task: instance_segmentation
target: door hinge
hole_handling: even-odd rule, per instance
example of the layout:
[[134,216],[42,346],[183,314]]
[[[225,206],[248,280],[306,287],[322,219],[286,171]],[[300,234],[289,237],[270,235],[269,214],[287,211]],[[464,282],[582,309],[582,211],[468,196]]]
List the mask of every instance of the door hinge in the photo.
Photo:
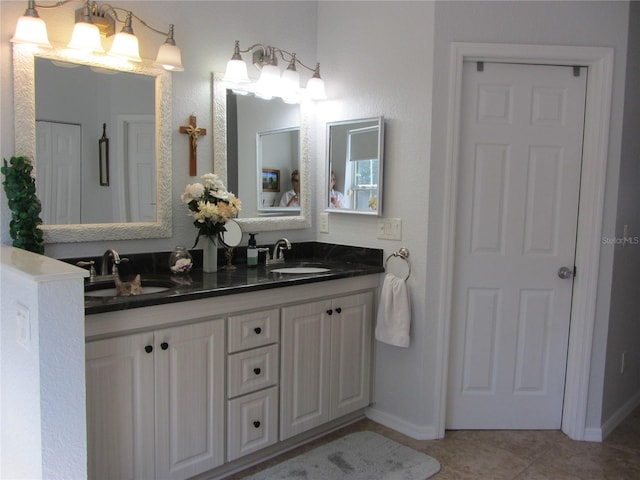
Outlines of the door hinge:
[[574,77],[579,77],[581,73],[581,66],[573,66],[573,73]]
[[573,270],[573,274],[574,278],[576,277],[577,273],[577,266],[574,265]]
[[477,64],[477,72],[483,72],[484,70],[484,62],[482,61],[478,61]]

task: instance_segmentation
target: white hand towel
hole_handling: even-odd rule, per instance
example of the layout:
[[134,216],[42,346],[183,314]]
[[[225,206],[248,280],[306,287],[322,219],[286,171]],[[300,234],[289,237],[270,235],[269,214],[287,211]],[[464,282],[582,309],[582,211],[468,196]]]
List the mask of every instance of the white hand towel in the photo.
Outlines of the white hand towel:
[[392,274],[387,274],[384,280],[377,315],[377,322],[375,332],[376,340],[400,347],[408,347],[410,339],[409,333],[410,329],[410,302],[408,292],[405,281]]

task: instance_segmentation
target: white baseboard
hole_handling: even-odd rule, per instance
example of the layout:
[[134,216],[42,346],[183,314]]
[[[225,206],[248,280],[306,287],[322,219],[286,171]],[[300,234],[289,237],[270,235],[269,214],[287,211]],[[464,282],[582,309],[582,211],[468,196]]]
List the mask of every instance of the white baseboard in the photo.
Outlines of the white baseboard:
[[410,437],[416,440],[433,440],[438,438],[435,428],[431,425],[425,426],[418,426],[396,416],[389,414],[374,407],[370,407],[365,410],[366,417],[378,423]]
[[[634,396],[608,418],[602,425],[600,429],[601,431],[601,438],[599,441],[603,440],[640,404],[640,392],[637,392]],[[585,438],[587,433],[585,430]]]

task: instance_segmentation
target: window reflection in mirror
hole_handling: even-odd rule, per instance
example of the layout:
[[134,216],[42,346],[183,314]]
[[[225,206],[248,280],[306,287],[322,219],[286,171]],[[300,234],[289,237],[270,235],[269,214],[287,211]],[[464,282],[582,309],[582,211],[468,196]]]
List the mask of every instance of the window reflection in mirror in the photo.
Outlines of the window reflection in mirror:
[[328,145],[328,164],[327,208],[329,212],[344,213],[354,213],[374,215],[381,215],[384,122],[382,117],[328,123],[327,127]]
[[285,192],[291,189],[291,171],[300,168],[300,128],[301,118],[299,105],[286,104],[278,99],[266,100],[247,95],[238,95],[227,89],[227,181],[229,190],[235,192],[242,202],[241,219],[265,216],[299,215],[299,208],[281,208],[279,202]]
[[[155,77],[40,58],[35,58],[36,147],[37,159],[36,170],[37,190],[43,206],[42,213],[44,225],[144,222],[156,222]],[[100,162],[100,141],[104,132],[109,139],[110,159],[108,172],[103,171],[106,165]],[[105,178],[111,179],[106,186]]]

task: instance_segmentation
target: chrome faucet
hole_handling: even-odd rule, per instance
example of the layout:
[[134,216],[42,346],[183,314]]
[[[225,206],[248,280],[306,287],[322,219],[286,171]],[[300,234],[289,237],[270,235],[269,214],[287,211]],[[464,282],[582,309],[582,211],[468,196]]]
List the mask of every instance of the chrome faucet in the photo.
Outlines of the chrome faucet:
[[[102,276],[111,275],[118,275],[118,268],[117,266],[121,263],[121,259],[118,253],[115,249],[108,249],[102,256],[101,268],[100,272]],[[113,263],[111,272],[108,271],[109,257],[113,258]]]
[[291,244],[289,240],[285,238],[281,238],[275,242],[272,253],[271,254],[271,258],[268,262],[268,264],[283,263],[284,261],[284,256],[280,254],[282,250],[291,250]]

